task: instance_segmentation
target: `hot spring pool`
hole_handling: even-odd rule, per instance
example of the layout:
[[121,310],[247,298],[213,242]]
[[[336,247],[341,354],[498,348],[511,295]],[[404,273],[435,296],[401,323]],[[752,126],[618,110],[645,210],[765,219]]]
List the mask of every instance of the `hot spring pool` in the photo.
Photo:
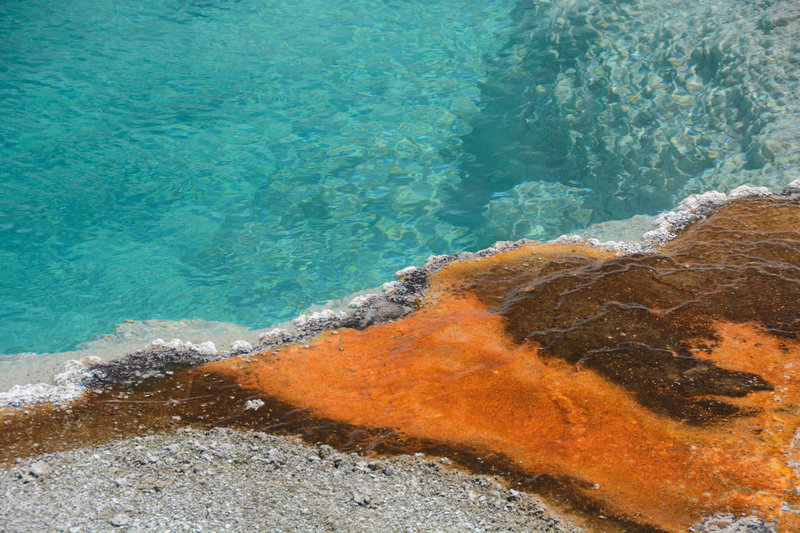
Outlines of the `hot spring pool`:
[[679,1],[499,0],[470,1],[332,0],[125,2],[12,0],[0,7],[0,353],[63,351],[111,329],[124,320],[199,318],[259,327],[291,318],[308,305],[386,282],[394,271],[432,255],[485,247],[499,239],[552,238],[596,223],[667,210],[686,195],[714,188],[725,191],[744,183],[776,187],[798,177],[800,10],[789,2]]

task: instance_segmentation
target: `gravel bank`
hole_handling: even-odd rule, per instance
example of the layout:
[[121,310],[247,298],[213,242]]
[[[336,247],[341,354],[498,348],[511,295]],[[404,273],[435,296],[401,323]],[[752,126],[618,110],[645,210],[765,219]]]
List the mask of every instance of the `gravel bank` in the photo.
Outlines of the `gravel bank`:
[[447,467],[447,460],[413,457],[374,459],[338,452],[326,446],[312,448],[285,437],[220,429],[201,431],[188,428],[174,434],[143,437],[92,448],[49,454],[0,470],[0,531],[222,531],[529,531],[544,532],[573,531],[572,527],[551,515],[538,500],[526,494],[507,489],[490,478],[469,475]]

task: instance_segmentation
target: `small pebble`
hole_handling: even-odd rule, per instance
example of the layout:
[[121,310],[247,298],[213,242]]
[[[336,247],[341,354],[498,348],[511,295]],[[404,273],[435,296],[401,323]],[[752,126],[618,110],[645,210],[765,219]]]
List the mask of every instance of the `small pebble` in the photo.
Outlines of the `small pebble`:
[[244,409],[247,410],[257,410],[264,406],[265,404],[266,403],[262,400],[258,399],[254,399],[252,400],[248,400],[245,404]]
[[126,514],[122,513],[118,513],[112,517],[111,521],[110,521],[112,525],[116,527],[120,527],[128,525],[131,519]]
[[174,443],[167,446],[166,445],[166,450],[173,454],[179,452],[180,450],[180,445],[176,443]]
[[30,468],[30,474],[36,477],[40,477],[46,474],[50,470],[47,464],[41,461],[37,461],[32,464]]
[[353,500],[357,505],[361,506],[365,506],[369,505],[370,501],[370,496],[362,492],[354,491],[353,494]]

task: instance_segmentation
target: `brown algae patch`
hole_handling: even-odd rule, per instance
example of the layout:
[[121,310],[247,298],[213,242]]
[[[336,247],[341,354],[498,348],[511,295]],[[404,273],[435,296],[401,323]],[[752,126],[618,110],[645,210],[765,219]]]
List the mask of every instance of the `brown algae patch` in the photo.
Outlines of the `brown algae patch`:
[[[418,309],[401,319],[361,330],[344,328],[262,353],[173,371],[166,377],[92,393],[66,410],[35,409],[1,413],[3,461],[29,453],[31,442],[45,451],[174,427],[181,424],[228,425],[302,434],[309,440],[329,443],[341,448],[393,453],[421,451],[446,454],[479,471],[504,473],[526,487],[558,500],[560,507],[593,515],[592,530],[636,529],[682,530],[716,513],[755,514],[784,532],[800,529],[797,473],[789,465],[799,459],[794,440],[800,425],[800,345],[795,339],[800,318],[800,205],[794,197],[734,200],[654,253],[619,256],[599,247],[559,244],[531,245],[483,259],[452,262],[430,277],[428,290]],[[261,409],[246,409],[247,400],[266,401]],[[618,518],[604,528],[599,515]]]

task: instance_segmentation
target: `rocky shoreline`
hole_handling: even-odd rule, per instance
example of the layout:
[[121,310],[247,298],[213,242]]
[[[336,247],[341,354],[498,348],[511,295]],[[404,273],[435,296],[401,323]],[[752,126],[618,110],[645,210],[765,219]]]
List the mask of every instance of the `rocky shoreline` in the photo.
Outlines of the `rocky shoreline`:
[[208,431],[185,428],[175,433],[140,437],[100,446],[56,453],[16,462],[12,467],[0,470],[0,531],[222,531],[510,531],[569,532],[577,529],[551,512],[536,497],[506,488],[494,478],[469,475],[448,466],[449,460],[420,456],[379,459],[341,453],[327,446],[306,446],[291,438],[219,428]]

